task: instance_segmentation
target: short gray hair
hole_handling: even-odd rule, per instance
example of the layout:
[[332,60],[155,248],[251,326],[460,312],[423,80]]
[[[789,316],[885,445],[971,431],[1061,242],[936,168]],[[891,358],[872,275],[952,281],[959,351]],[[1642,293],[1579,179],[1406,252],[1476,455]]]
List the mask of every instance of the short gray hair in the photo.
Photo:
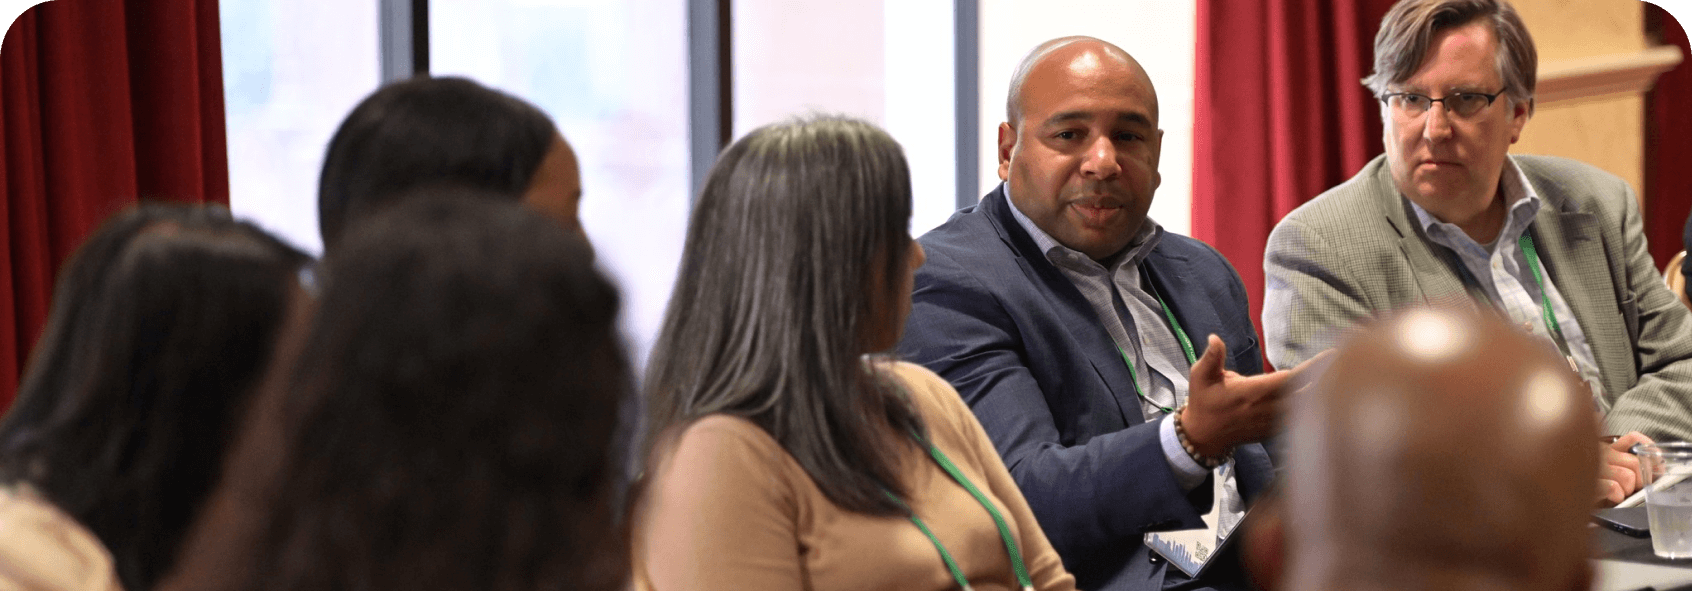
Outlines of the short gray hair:
[[1504,84],[1504,91],[1516,102],[1531,102],[1534,95],[1537,71],[1537,53],[1531,36],[1514,8],[1506,0],[1405,0],[1395,5],[1384,17],[1374,42],[1374,71],[1361,82],[1378,96],[1388,85],[1405,82],[1417,71],[1435,33],[1485,20],[1491,24],[1499,45],[1495,62]]

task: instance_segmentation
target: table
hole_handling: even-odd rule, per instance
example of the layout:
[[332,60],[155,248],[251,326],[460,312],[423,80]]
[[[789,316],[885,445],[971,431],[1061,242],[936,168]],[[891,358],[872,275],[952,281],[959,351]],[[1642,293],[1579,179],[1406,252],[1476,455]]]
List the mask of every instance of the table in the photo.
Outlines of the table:
[[1649,538],[1633,538],[1595,525],[1598,546],[1601,558],[1595,561],[1596,577],[1595,591],[1638,591],[1652,588],[1656,591],[1692,591],[1692,560],[1682,561],[1673,561],[1657,558],[1653,553]]

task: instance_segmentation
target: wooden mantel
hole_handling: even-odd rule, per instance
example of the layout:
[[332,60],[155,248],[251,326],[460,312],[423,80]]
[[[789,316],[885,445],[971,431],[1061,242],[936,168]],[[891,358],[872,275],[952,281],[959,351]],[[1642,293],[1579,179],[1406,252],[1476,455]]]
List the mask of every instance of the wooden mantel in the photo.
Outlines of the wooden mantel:
[[1540,67],[1535,95],[1536,105],[1540,107],[1561,102],[1614,95],[1629,95],[1642,93],[1650,89],[1659,75],[1679,64],[1684,59],[1678,47],[1670,45],[1653,47],[1634,53],[1593,56],[1542,63]]

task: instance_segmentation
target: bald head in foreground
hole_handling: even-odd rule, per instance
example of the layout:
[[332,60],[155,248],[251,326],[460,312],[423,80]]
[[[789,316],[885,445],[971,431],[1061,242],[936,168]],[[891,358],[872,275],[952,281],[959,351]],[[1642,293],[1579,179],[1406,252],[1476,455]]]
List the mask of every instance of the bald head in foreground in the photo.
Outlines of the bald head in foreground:
[[1591,485],[1598,475],[1597,422],[1586,387],[1548,347],[1490,315],[1419,309],[1371,328],[1342,348],[1316,382],[1290,400],[1288,479],[1279,506],[1285,529],[1285,569],[1274,588],[1286,590],[1488,590],[1581,591],[1589,588]]

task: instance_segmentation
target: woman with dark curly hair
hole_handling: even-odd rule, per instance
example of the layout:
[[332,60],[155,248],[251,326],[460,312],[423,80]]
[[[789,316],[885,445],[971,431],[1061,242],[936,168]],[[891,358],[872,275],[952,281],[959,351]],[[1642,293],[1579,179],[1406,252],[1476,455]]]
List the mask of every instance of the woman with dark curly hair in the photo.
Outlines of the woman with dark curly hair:
[[19,396],[0,429],[0,588],[56,588],[149,590],[172,567],[187,530],[217,480],[236,424],[269,359],[289,308],[305,303],[297,276],[308,257],[252,225],[234,220],[223,208],[146,204],[117,214],[98,229],[67,263],[59,278],[48,323],[22,379]]
[[628,369],[615,328],[619,295],[591,264],[585,242],[531,211],[457,189],[430,190],[371,218],[324,261],[318,312],[288,343],[229,467],[229,476],[168,588],[180,591],[465,590],[620,589],[627,577],[627,548],[615,518],[613,495],[617,466],[610,452],[618,405],[628,389]]
[[978,422],[951,387],[925,368],[888,358],[909,313],[913,274],[925,256],[907,232],[912,199],[908,168],[899,145],[885,132],[862,121],[827,117],[766,126],[737,141],[719,157],[692,215],[680,274],[647,378],[650,435],[647,479],[634,519],[635,588],[668,590],[1037,588],[1072,589],[1074,585]]

